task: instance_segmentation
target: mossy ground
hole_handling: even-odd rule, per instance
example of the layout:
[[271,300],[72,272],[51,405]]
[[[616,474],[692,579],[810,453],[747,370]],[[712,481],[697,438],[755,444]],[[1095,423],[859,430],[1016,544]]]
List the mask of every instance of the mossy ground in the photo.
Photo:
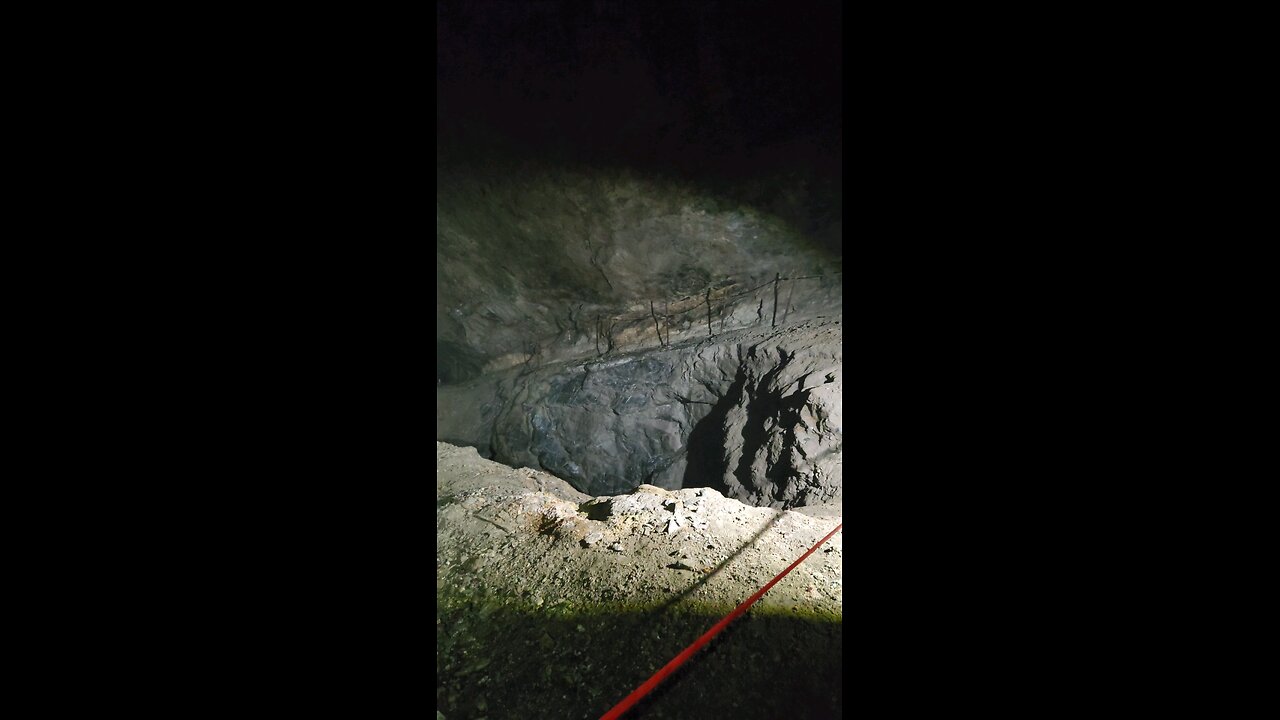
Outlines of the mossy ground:
[[[441,595],[437,621],[437,706],[449,720],[457,718],[598,718],[732,610],[728,606],[641,604],[577,604],[566,600],[541,608],[523,600],[447,591]],[[636,718],[832,718],[840,716],[842,704],[841,664],[842,618],[797,608],[789,610],[760,608],[739,618],[627,715]]]

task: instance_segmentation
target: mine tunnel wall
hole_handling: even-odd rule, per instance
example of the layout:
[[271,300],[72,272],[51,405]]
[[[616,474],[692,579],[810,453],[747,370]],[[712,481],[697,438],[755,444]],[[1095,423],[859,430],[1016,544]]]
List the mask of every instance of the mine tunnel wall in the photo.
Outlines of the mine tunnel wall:
[[669,489],[692,486],[714,487],[726,495],[755,505],[786,508],[842,499],[842,330],[838,318],[807,321],[785,329],[730,333],[715,339],[613,357],[552,364],[480,377],[464,385],[437,387],[437,440],[476,447],[481,453],[507,465],[537,467],[561,477],[590,495],[621,495],[645,483]]

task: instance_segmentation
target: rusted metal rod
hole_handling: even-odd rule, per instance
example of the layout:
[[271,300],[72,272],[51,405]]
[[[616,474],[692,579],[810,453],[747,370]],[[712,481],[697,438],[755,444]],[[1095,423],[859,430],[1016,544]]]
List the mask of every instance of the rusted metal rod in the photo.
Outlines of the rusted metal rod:
[[771,327],[776,327],[778,299],[778,289],[780,278],[780,273],[775,273],[774,292],[774,303],[772,324]]
[[709,337],[713,337],[712,323],[711,318],[711,303],[710,296],[711,292],[709,288],[706,292],[707,314],[708,331]]

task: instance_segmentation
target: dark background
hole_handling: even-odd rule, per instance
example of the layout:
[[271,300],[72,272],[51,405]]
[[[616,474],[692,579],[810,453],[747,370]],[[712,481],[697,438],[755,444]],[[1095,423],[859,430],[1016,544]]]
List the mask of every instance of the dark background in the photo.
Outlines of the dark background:
[[492,158],[561,162],[605,168],[623,167],[693,181],[746,202],[765,204],[780,184],[804,185],[812,195],[813,232],[824,245],[839,247],[833,221],[840,213],[842,105],[841,3],[835,0],[701,2],[511,1],[446,0],[437,4],[437,166],[463,165]]
[[689,168],[705,162],[732,166],[757,147],[801,136],[821,136],[838,143],[841,118],[841,7],[838,1],[637,2],[446,0],[437,4],[437,116],[440,140],[501,139],[523,149],[553,150],[582,158],[673,163]]

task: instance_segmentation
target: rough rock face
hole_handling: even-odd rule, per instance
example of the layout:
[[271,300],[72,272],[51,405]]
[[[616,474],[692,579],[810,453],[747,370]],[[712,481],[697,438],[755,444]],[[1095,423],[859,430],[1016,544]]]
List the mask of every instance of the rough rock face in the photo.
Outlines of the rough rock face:
[[842,477],[842,335],[840,319],[819,317],[782,328],[757,327],[730,332],[713,339],[588,361],[558,363],[486,377],[465,385],[440,387],[437,391],[437,439],[473,446],[502,463],[545,469],[591,495],[621,494],[647,483],[661,488],[712,487],[730,497],[755,505],[786,508],[841,500]]
[[749,348],[739,365],[734,383],[696,429],[691,444],[699,451],[693,454],[690,476],[720,477],[714,485],[722,488],[726,495],[754,505],[785,508],[840,500],[842,485],[842,372],[838,348],[827,363],[822,356],[778,347],[774,353],[760,344]]
[[[776,296],[779,317],[837,304],[839,261],[810,240],[800,222],[783,217],[822,217],[826,226],[839,222],[832,209],[818,210],[803,185],[774,190],[770,196],[782,204],[749,201],[752,193],[731,194],[651,176],[492,161],[437,166],[437,383],[452,384],[518,365],[670,345],[708,334],[710,322],[716,333],[771,320]],[[800,279],[772,283],[775,277]]]
[[711,486],[749,502],[786,507],[840,497],[839,325],[842,299],[842,139],[840,3],[818,2],[780,12],[762,3],[484,3],[444,0],[437,4],[436,245],[437,439],[475,447],[488,458],[544,468],[593,493],[627,492],[645,483],[666,488]]

